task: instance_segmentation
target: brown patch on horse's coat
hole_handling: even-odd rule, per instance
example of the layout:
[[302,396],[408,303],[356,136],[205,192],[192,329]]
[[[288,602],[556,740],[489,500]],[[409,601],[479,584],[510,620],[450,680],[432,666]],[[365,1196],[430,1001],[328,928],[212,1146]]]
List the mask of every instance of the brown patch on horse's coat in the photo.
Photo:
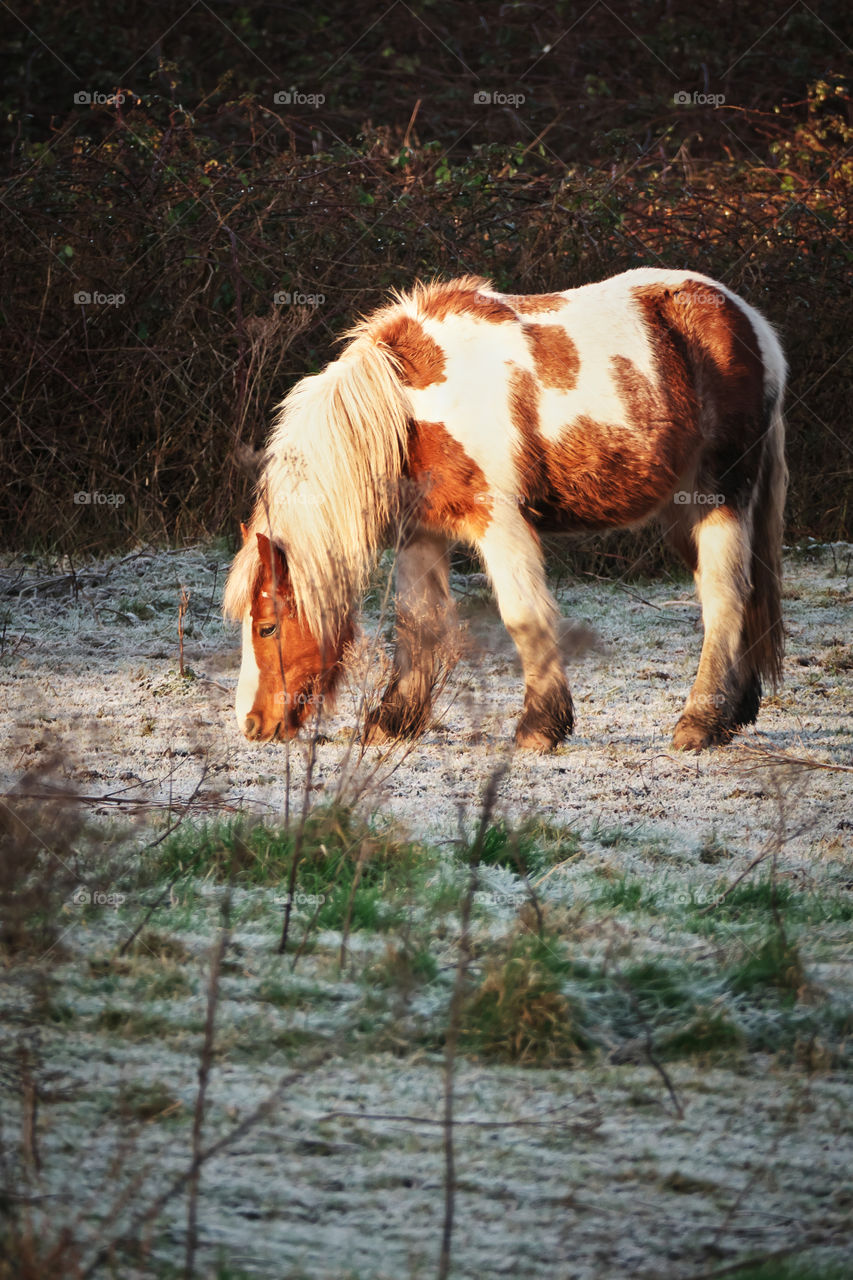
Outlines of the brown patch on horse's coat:
[[576,347],[564,328],[556,324],[541,324],[532,323],[523,325],[523,333],[531,352],[536,372],[542,387],[569,390],[576,386],[580,363]]
[[[625,409],[621,423],[600,422],[584,415],[569,423],[557,440],[546,440],[539,431],[538,389],[556,385],[554,380],[568,365],[564,359],[546,360],[543,354],[547,342],[552,355],[557,345],[549,331],[563,332],[559,325],[524,325],[539,379],[518,367],[511,369],[508,392],[510,417],[519,435],[515,456],[527,516],[541,528],[562,531],[606,528],[640,522],[662,507],[706,439],[707,471],[695,477],[698,488],[723,494],[726,502],[738,508],[753,490],[760,449],[749,450],[765,430],[763,364],[757,339],[746,313],[722,291],[700,281],[688,281],[674,289],[659,285],[638,286],[631,292],[641,308],[655,363],[651,379],[624,355],[611,357],[611,376]],[[688,561],[696,558],[688,544],[684,546]],[[707,407],[700,426],[700,404]]]
[[518,313],[524,315],[550,313],[562,309],[566,304],[567,300],[562,294],[548,293],[543,294],[521,295],[503,295],[504,301]]
[[[743,309],[719,288],[701,281],[689,280],[673,289],[661,285],[638,286],[631,291],[640,305],[650,329],[673,413],[679,413],[685,398],[712,407],[713,413],[702,422],[706,440],[706,474],[697,477],[699,484],[724,492],[726,501],[739,508],[747,504],[755,484],[761,450],[755,447],[767,427],[764,397],[764,365],[755,329]],[[689,388],[685,393],[684,380],[689,379]]]
[[399,364],[401,380],[406,386],[419,390],[447,380],[444,371],[446,362],[444,353],[440,347],[417,320],[399,311],[395,311],[382,326],[376,330],[375,339],[390,348]]
[[678,438],[674,429],[662,443],[666,452],[643,446],[632,432],[581,416],[549,449],[549,478],[552,491],[547,495],[545,514],[549,527],[591,529],[621,526],[641,521],[651,515],[671,495],[681,469],[673,461],[673,448]]
[[518,366],[511,366],[508,388],[509,417],[519,436],[519,441],[515,449],[515,462],[520,478],[520,495],[529,503],[533,495],[544,493],[548,488],[546,442],[541,436],[538,404],[539,396],[538,385],[532,373]]
[[490,523],[492,502],[484,472],[440,422],[412,421],[408,460],[408,471],[411,479],[421,484],[424,489],[418,516],[425,525],[473,538],[481,536]]
[[451,282],[436,282],[426,287],[417,297],[418,312],[421,316],[441,321],[451,314],[466,315],[491,323],[517,322],[516,312],[500,298],[480,291],[490,287],[488,281],[470,275]]
[[[690,392],[686,373],[676,358],[669,369],[659,367],[657,387],[628,358],[617,356],[612,359],[612,376],[626,410],[623,424],[601,423],[584,414],[572,422],[555,442],[540,435],[536,379],[518,367],[511,372],[509,390],[510,416],[520,436],[515,453],[526,514],[539,528],[548,531],[593,530],[639,522],[654,513],[669,497],[696,443],[696,432],[683,429],[696,421],[695,398]],[[666,375],[672,380],[672,395],[662,380]]]

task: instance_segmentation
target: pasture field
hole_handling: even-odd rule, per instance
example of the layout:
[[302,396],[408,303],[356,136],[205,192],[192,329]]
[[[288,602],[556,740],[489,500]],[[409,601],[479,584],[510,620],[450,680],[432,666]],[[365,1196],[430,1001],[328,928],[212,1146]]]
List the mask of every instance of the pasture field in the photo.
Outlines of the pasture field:
[[836,1280],[847,1274],[853,1226],[853,883],[851,546],[807,544],[785,553],[786,682],[733,744],[696,757],[672,751],[668,739],[695,671],[701,639],[698,608],[687,580],[589,582],[564,573],[553,582],[566,622],[563,639],[577,715],[577,736],[545,758],[512,751],[522,678],[481,574],[453,573],[461,623],[454,669],[438,694],[435,722],[417,743],[361,750],[355,732],[359,708],[382,688],[389,625],[383,561],[368,599],[344,692],[313,740],[258,748],[242,740],[233,715],[239,636],[218,614],[228,555],[221,545],[135,553],[83,565],[14,557],[0,567],[0,762],[3,1186],[14,1189],[0,1220],[0,1278],[101,1276],[399,1280],[437,1275],[449,1202],[454,1212],[448,1275],[458,1277]]

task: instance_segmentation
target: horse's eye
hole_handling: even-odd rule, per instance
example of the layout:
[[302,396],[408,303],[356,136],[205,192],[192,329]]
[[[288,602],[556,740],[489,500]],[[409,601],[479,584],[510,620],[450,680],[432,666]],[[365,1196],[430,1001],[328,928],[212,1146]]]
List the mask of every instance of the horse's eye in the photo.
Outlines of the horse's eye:
[[272,623],[268,624],[259,625],[258,633],[261,638],[268,638],[275,635],[278,631],[278,627],[276,623]]

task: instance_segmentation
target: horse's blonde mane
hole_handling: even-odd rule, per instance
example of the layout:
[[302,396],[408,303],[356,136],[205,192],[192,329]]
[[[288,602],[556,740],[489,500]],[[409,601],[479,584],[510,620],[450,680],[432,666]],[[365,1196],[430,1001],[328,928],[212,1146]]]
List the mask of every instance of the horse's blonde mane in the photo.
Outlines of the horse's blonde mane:
[[255,538],[251,537],[237,553],[232,563],[226,583],[223,599],[223,615],[234,620],[241,620],[249,610],[261,571],[261,562]]
[[246,544],[236,556],[227,581],[223,607],[227,617],[242,618],[250,606],[260,567],[254,532],[264,532],[284,551],[298,612],[321,645],[333,641],[343,619],[364,589],[374,556],[397,509],[411,410],[406,392],[396,375],[396,361],[389,349],[374,341],[368,321],[358,327],[341,357],[320,373],[300,380],[283,401],[273,426]]
[[321,642],[331,641],[343,617],[361,593],[384,532],[396,512],[411,410],[394,352],[377,337],[394,313],[417,317],[446,295],[493,292],[491,282],[474,274],[448,281],[417,282],[408,291],[393,291],[391,303],[361,319],[344,337],[348,344],[337,361],[295,385],[280,406],[268,445],[247,542],[235,556],[226,585],[223,607],[226,616],[240,620],[249,609],[261,570],[254,532],[265,532],[285,553],[298,611]]

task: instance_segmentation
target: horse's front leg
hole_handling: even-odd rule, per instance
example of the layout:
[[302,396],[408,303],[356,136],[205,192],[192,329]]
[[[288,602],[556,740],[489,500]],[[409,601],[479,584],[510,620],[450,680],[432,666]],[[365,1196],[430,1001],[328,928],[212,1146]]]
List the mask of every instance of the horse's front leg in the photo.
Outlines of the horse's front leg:
[[488,528],[477,544],[495,591],[502,619],[521,658],[525,684],[524,710],[516,731],[517,746],[542,752],[553,749],[573,731],[572,701],[556,639],[557,606],[546,586],[543,557],[538,537],[518,510],[504,509]]
[[387,737],[410,737],[422,732],[429,724],[433,691],[440,666],[444,641],[453,617],[453,606],[449,586],[449,560],[447,538],[419,528],[408,537],[398,556],[396,567],[396,641],[391,678],[378,706],[366,716],[365,741],[375,741]]

